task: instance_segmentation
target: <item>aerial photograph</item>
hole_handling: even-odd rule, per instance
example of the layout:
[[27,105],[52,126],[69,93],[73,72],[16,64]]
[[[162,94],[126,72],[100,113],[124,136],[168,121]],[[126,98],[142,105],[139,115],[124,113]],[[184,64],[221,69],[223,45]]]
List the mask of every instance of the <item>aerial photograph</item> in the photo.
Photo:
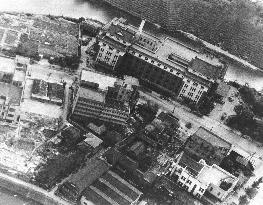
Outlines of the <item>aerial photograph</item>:
[[263,205],[263,0],[0,0],[0,205]]

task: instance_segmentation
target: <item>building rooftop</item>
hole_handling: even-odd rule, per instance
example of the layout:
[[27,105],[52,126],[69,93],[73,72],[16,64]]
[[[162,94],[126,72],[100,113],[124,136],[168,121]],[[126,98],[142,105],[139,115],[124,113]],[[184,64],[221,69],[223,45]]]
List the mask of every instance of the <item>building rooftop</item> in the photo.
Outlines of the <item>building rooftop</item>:
[[85,143],[93,147],[94,148],[98,147],[103,141],[99,138],[93,134],[91,133],[89,133],[85,135],[86,139],[84,141]]
[[85,190],[83,194],[86,198],[95,204],[114,204],[129,205],[137,199],[142,193],[125,180],[115,173],[111,171],[108,171]]
[[[200,71],[201,75],[198,76],[204,79],[207,75],[211,78],[217,76],[210,76],[213,74],[222,72],[219,66],[223,66],[223,65],[218,58],[207,55],[201,52],[201,50],[185,44],[173,38],[168,36],[164,36],[158,37],[150,33],[144,31],[144,30],[140,33],[138,28],[132,25],[125,23],[127,22],[123,19],[120,20],[115,18],[111,23],[105,27],[105,29],[116,35],[121,34],[123,39],[131,44],[130,48],[132,53],[134,49],[135,50],[147,56],[152,57],[155,61],[160,62],[172,68],[168,71],[173,72],[174,70],[177,72],[189,73],[189,77],[192,73],[188,71],[188,65],[193,59],[197,58],[205,62],[211,66],[205,66],[203,67],[195,65],[196,66],[195,70]],[[121,43],[115,38],[111,38],[111,43],[116,44],[116,42]],[[194,73],[196,75],[199,73]]]
[[0,72],[9,73],[14,73],[15,69],[15,64],[14,59],[4,57],[0,57]]
[[213,146],[226,148],[229,149],[231,148],[232,144],[228,142],[216,135],[210,131],[202,127],[201,127],[193,134],[196,136],[197,136],[213,145]]
[[232,87],[224,82],[220,82],[218,85],[216,92],[217,94],[223,97],[226,97],[228,95],[229,91],[231,88]]
[[186,154],[184,152],[179,162],[179,165],[183,167],[185,167],[194,174],[197,175],[198,175],[204,166],[204,165],[194,160],[189,156]]
[[22,88],[18,87],[15,86],[10,84],[5,83],[1,83],[0,81],[0,96],[5,96],[9,102],[10,103],[19,105],[20,103],[21,98],[22,94]]
[[97,83],[99,85],[99,89],[103,90],[107,90],[108,87],[113,87],[115,82],[117,81],[117,78],[110,76],[105,75],[100,73],[89,70],[82,70],[81,79],[83,81],[91,82],[93,83]]
[[234,182],[237,178],[228,172],[224,170],[218,166],[217,165],[213,165],[210,167],[208,167],[201,172],[198,177],[199,181],[206,183],[206,184],[210,184],[210,183],[217,186],[221,186],[219,185],[224,181],[230,182]]
[[80,193],[88,186],[90,185],[103,174],[109,169],[109,165],[103,160],[99,159],[95,157],[92,157],[86,161],[86,166],[85,166],[76,173],[71,175],[69,178],[69,182],[75,184],[78,189]]
[[216,80],[217,79],[221,77],[222,73],[222,68],[217,67],[212,65],[201,59],[196,57],[190,62],[190,66],[191,72],[196,72],[210,79]]
[[82,97],[83,98],[92,100],[103,103],[104,101],[105,103],[105,93],[104,93],[100,91],[95,90],[87,88],[80,87],[78,91],[79,93],[79,97]]

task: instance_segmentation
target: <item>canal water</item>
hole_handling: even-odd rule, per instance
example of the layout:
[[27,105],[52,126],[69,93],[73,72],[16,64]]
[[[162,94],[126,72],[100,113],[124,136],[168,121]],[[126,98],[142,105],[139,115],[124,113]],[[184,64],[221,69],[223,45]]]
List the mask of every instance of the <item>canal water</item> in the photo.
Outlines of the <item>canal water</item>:
[[[134,17],[102,3],[101,4],[101,0],[0,0],[0,11],[11,11],[44,14],[61,15],[75,17],[86,17],[93,18],[105,23],[109,21],[116,16],[120,17],[121,16],[127,18],[132,24],[139,25],[140,20],[138,18]],[[247,83],[251,86],[259,90],[263,89],[263,72],[250,71],[250,69],[241,69],[237,67],[231,67],[228,71],[226,75],[226,80],[230,80],[237,81],[243,84]]]

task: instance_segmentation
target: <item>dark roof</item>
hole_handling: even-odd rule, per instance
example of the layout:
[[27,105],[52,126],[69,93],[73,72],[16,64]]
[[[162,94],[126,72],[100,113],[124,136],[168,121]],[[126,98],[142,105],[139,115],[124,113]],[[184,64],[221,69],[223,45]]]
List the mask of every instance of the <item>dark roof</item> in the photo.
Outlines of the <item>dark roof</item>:
[[220,82],[218,85],[216,92],[217,94],[223,97],[226,97],[228,94],[231,87],[231,86],[227,84],[224,82]]
[[[108,171],[85,190],[83,194],[86,198],[96,204],[112,204],[115,202],[118,204],[125,205],[129,205],[133,202],[140,196],[141,192],[134,187],[125,180],[115,173],[111,171]],[[108,201],[105,203],[103,203],[103,201]],[[110,198],[111,202],[109,200]]]
[[161,112],[158,116],[157,118],[162,121],[162,122],[167,123],[171,125],[178,125],[179,119],[175,117],[169,113]]
[[70,127],[68,127],[62,130],[61,132],[61,136],[65,138],[70,138],[72,139],[81,137],[80,136],[80,131],[76,128],[72,126]]
[[122,28],[119,26],[111,24],[111,25],[107,31],[112,35],[128,43],[131,43],[135,34],[136,33],[130,30],[126,30]]
[[223,68],[217,67],[196,57],[196,58],[191,61],[189,65],[192,70],[197,72],[210,79],[216,80],[216,79],[220,78],[222,73],[221,73]]
[[64,96],[64,89],[63,85],[58,84],[54,83],[48,83],[48,96],[51,98],[57,98],[63,100]]
[[199,163],[186,154],[184,152],[180,160],[179,165],[184,166],[182,167],[186,167],[192,171],[194,171],[196,175],[200,172],[203,167],[203,165]]
[[86,166],[85,166],[76,173],[72,175],[71,176],[69,180],[69,182],[70,182],[76,185],[76,186],[80,191],[80,193],[88,186],[90,185],[103,174],[109,169],[109,165],[104,161],[100,159],[93,157],[86,161]]
[[194,136],[196,136],[202,139],[216,147],[221,147],[229,149],[231,148],[231,143],[230,143],[216,135],[210,131],[202,127],[200,127],[194,134]]
[[14,85],[9,84],[0,82],[0,96],[4,96],[1,98],[9,99],[10,103],[17,105],[21,104],[20,103],[20,101],[22,93],[22,88],[14,86]]

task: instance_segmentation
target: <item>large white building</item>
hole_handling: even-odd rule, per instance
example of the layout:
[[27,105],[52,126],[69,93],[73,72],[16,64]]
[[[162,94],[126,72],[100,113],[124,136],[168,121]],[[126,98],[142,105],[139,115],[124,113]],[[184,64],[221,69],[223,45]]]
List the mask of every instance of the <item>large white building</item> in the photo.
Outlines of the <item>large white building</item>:
[[169,174],[171,178],[176,180],[177,184],[189,192],[196,196],[200,198],[204,195],[205,191],[209,193],[221,201],[223,201],[234,188],[238,182],[239,179],[233,175],[218,166],[214,164],[210,166],[205,163],[204,159],[197,162],[190,157],[183,152],[179,157],[177,162],[172,164]]
[[158,37],[142,30],[143,26],[145,22],[143,21],[140,27],[137,28],[127,23],[125,19],[121,18],[114,18],[110,23],[105,26],[98,36],[98,41],[99,49],[96,61],[101,65],[113,71],[119,72],[137,77],[142,82],[175,97],[185,97],[191,100],[197,104],[201,98],[211,87],[215,83],[219,80],[222,80],[226,72],[227,65],[211,54],[205,53],[200,46],[187,45],[180,41],[167,36],[162,37]]

